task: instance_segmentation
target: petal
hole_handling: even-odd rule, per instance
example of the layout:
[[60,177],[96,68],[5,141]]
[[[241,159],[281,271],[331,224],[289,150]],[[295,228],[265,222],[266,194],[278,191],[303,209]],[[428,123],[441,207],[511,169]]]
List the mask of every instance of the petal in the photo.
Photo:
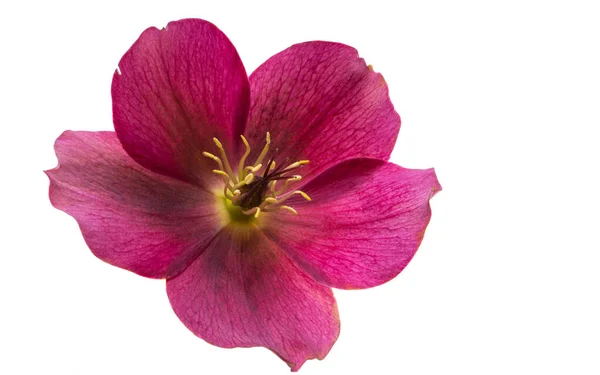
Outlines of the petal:
[[265,230],[265,234],[285,250],[291,258],[316,280],[329,286],[343,289],[366,288],[381,284],[395,277],[410,261],[419,247],[431,215],[429,200],[441,187],[438,182],[434,170],[411,170],[378,160],[358,159],[342,163],[316,178],[302,189],[312,197],[312,202],[288,201],[298,212],[298,216],[282,214],[274,215],[275,219]]
[[185,325],[195,334],[210,343],[222,347],[243,347],[264,346],[273,351],[289,364],[293,371],[298,370],[307,359],[316,358],[323,359],[329,351],[339,334],[339,322],[337,306],[331,289],[317,283],[296,266],[278,247],[265,238],[261,232],[248,227],[227,227],[219,234],[203,254],[199,257],[184,271],[174,278],[167,280],[167,292],[174,311]]
[[53,206],[76,218],[88,246],[97,257],[111,264],[147,277],[160,278],[177,274],[195,258],[220,228],[220,219],[215,202],[215,196],[193,185],[148,171],[136,163],[125,153],[114,132],[75,132],[67,131],[56,140],[55,149],[60,166],[46,172],[50,179],[50,199]]
[[302,176],[313,176],[347,159],[365,157],[387,160],[394,146],[400,127],[400,118],[394,109],[389,97],[387,86],[382,76],[366,65],[355,49],[342,44],[326,42],[308,42],[295,45],[270,58],[250,76],[251,96],[252,101],[246,134],[252,144],[262,145],[267,131],[271,132],[272,150],[279,149],[275,157],[277,161],[289,158],[289,162],[306,159],[311,161],[302,171]]
[[113,114],[115,129],[124,149],[136,161],[153,171],[183,180],[207,185],[201,175],[209,173],[214,167],[213,162],[201,156],[202,151],[214,152],[215,148],[212,138],[217,137],[227,149],[231,151],[232,139],[242,133],[247,115],[249,102],[249,84],[245,70],[235,48],[223,33],[209,22],[197,19],[187,19],[169,23],[166,29],[160,30],[153,28],[146,29],[119,62],[119,68],[114,74],[112,86]]

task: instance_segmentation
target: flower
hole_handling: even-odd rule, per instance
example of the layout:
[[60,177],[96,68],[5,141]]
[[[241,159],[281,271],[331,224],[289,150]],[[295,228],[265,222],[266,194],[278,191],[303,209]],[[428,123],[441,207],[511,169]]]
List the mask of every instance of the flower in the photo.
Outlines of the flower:
[[112,80],[114,132],[64,132],[54,144],[60,166],[49,171],[51,204],[75,218],[91,251],[104,261],[146,277],[166,279],[168,297],[177,316],[196,335],[221,348],[264,346],[277,354],[296,372],[308,358],[324,359],[339,335],[338,310],[331,288],[355,289],[372,287],[391,280],[408,264],[421,242],[431,214],[428,200],[441,189],[433,170],[409,170],[387,162],[399,132],[400,120],[390,101],[385,81],[348,45],[318,41],[294,45],[266,61],[249,78],[233,45],[219,29],[205,20],[187,19],[169,23],[165,29],[148,28],[124,55]]

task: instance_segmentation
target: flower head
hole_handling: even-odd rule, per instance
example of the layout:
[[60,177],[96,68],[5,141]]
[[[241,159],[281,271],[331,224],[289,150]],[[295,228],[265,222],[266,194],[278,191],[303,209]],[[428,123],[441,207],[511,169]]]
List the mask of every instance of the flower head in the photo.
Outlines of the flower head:
[[248,78],[236,50],[224,34],[209,22],[194,18],[169,23],[165,29],[148,28],[121,59],[112,84],[114,132],[64,132],[54,144],[60,166],[49,171],[51,204],[75,218],[89,247],[98,258],[146,277],[166,279],[168,297],[177,316],[194,334],[220,347],[266,346],[287,362],[295,372],[309,358],[324,358],[339,335],[338,310],[331,288],[368,288],[391,280],[406,266],[416,252],[430,218],[429,199],[441,189],[433,170],[409,170],[387,162],[400,128],[400,119],[390,101],[385,81],[359,58],[355,49],[338,43],[311,42],[294,45],[266,61]]

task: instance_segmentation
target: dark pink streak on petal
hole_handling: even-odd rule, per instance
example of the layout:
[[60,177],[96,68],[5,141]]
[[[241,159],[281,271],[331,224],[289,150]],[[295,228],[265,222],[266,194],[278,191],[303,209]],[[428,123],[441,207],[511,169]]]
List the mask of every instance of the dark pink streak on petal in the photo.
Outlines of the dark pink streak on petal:
[[303,188],[312,198],[311,203],[300,200],[286,201],[298,211],[298,216],[278,214],[264,233],[280,246],[310,275],[320,282],[333,287],[345,289],[366,288],[378,285],[390,280],[403,270],[415,254],[422,240],[431,215],[429,201],[441,188],[433,169],[423,170],[411,170],[378,160],[358,159],[345,162],[329,170]]
[[300,269],[274,244],[264,237],[261,232],[252,228],[227,227],[219,234],[203,254],[178,276],[167,280],[167,292],[175,313],[190,330],[211,344],[223,347],[244,347],[263,346],[272,350],[291,366],[292,371],[298,370],[307,359],[316,358],[323,359],[329,351],[339,334],[339,321],[337,307],[331,289],[316,282]]
[[238,141],[244,127],[248,111],[249,99],[249,85],[244,67],[234,47],[224,34],[211,23],[197,19],[185,19],[169,23],[166,29],[160,30],[153,28],[146,29],[120,61],[118,71],[114,74],[112,88],[114,126],[118,136],[128,154],[142,165],[156,172],[207,187],[207,179],[214,179],[210,171],[215,167],[214,162],[200,155],[202,151],[217,152],[212,138],[217,137],[230,152],[233,138]]
[[140,166],[127,155],[113,132],[75,132],[67,131],[56,140],[55,149],[60,166],[46,172],[50,179],[50,200],[55,207],[69,214],[77,220],[87,244],[97,257],[111,264],[147,277],[160,278],[176,275],[202,251],[206,244],[220,229],[219,218],[215,203],[215,196],[194,185],[154,173]]
[[358,55],[356,50],[343,44],[324,42],[309,42],[295,45],[270,58],[250,76],[251,94],[251,106],[246,133],[251,144],[262,147],[266,131],[271,133],[277,161],[282,163],[287,156],[290,163],[300,159],[309,159],[311,163],[302,170],[302,176],[315,176],[330,167],[350,158],[366,157],[387,160],[394,146],[400,127],[400,117],[395,111],[389,97],[387,86],[381,74],[375,73]]

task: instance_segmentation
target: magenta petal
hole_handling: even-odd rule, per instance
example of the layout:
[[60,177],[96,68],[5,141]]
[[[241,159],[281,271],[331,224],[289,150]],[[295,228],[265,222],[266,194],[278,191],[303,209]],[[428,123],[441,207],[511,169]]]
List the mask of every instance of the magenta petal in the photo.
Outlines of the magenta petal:
[[272,350],[291,366],[293,371],[298,370],[307,359],[316,358],[323,359],[329,351],[339,334],[339,320],[337,306],[331,289],[316,282],[300,269],[274,244],[264,237],[260,231],[247,227],[230,227],[223,230],[200,257],[178,276],[167,280],[167,292],[174,311],[185,325],[194,333],[211,344],[223,347],[244,347],[263,346]]
[[327,42],[308,42],[295,45],[273,56],[263,64],[250,76],[251,94],[251,106],[246,133],[251,143],[262,146],[266,132],[270,130],[273,143],[272,149],[279,149],[276,161],[289,157],[291,162],[302,159],[311,160],[301,173],[304,177],[313,176],[347,159],[364,157],[387,160],[394,146],[400,127],[400,117],[395,111],[389,97],[387,86],[381,74],[375,73],[358,55],[355,49],[342,44]]
[[388,281],[401,272],[415,254],[422,240],[431,215],[429,200],[441,188],[433,169],[423,170],[411,170],[378,160],[358,159],[345,162],[324,173],[303,188],[312,198],[311,202],[298,201],[289,204],[298,210],[299,216],[279,214],[276,220],[265,231],[266,235],[284,249],[307,273],[320,282],[333,287],[347,289],[372,287]]
[[235,48],[223,33],[211,23],[197,19],[185,19],[169,23],[166,29],[160,30],[153,28],[146,29],[120,61],[118,71],[114,74],[112,88],[114,126],[118,136],[128,154],[142,165],[156,172],[183,180],[206,185],[201,173],[210,176],[215,163],[201,156],[201,152],[216,150],[212,138],[217,137],[230,152],[234,136],[238,142],[244,127],[249,105],[249,84],[245,70]]
[[175,275],[191,262],[202,251],[206,244],[220,229],[220,219],[215,202],[215,196],[193,185],[148,171],[136,163],[127,155],[113,132],[75,132],[67,131],[56,140],[55,149],[60,166],[46,172],[50,179],[50,200],[55,207],[69,214],[77,220],[87,244],[97,257],[109,263],[147,277],[160,278]]

